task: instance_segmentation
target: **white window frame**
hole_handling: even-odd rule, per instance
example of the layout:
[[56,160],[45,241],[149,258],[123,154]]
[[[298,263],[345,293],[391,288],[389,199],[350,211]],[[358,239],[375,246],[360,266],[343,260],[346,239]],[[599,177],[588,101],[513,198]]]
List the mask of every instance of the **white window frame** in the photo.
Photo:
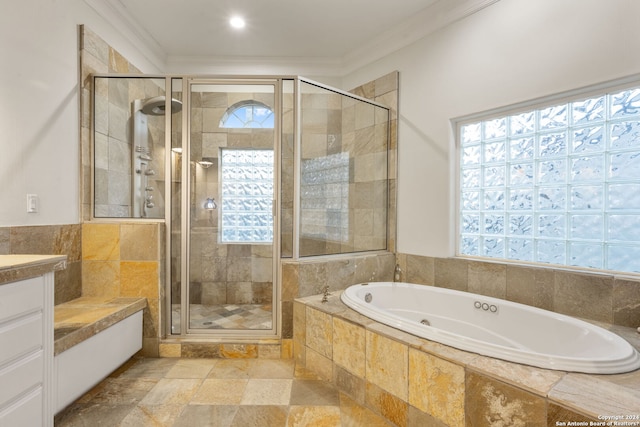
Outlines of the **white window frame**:
[[[509,250],[505,243],[503,256],[499,258],[481,254],[477,255],[462,254],[462,186],[462,151],[461,130],[463,126],[483,121],[512,116],[526,112],[533,111],[537,114],[539,110],[557,105],[574,101],[578,101],[640,87],[640,74],[629,77],[561,93],[554,95],[504,107],[493,110],[454,119],[452,123],[455,137],[455,159],[453,160],[455,173],[455,228],[454,237],[457,256],[521,263],[527,263],[539,265],[551,265],[553,264],[540,261],[524,261],[517,259],[509,258]],[[571,258],[567,257],[564,264],[556,264],[565,268],[588,269],[594,268],[571,263]],[[605,164],[603,184],[607,186],[608,162]],[[608,130],[609,126],[608,116],[605,120],[605,138],[609,138]],[[541,213],[534,198],[532,214]],[[508,207],[505,206],[505,228],[509,226],[507,218]],[[532,240],[539,239],[534,230],[531,235]],[[595,268],[599,270],[613,271],[607,267]],[[606,253],[603,253],[603,265],[606,265]],[[571,210],[569,205],[565,211],[570,215]],[[501,236],[506,239],[507,235],[506,229]],[[508,190],[512,187],[507,183],[504,188]],[[505,169],[505,179],[509,175],[509,171]],[[505,204],[509,203],[509,198],[505,195]],[[605,162],[609,151],[604,151]],[[565,236],[570,233],[570,226],[568,226]],[[622,271],[633,273],[639,271],[633,270]],[[566,169],[566,174],[570,176],[570,169]],[[566,199],[570,199],[571,195],[568,191]],[[535,169],[535,157],[532,161]],[[606,205],[606,193],[603,197]],[[478,210],[478,214],[482,213],[482,208]],[[603,246],[608,242],[603,239]],[[606,207],[603,212],[609,212]],[[570,144],[569,137],[566,145]],[[537,188],[535,183],[532,190]],[[636,182],[640,185],[640,178]],[[483,188],[482,181],[479,188]],[[481,221],[480,227],[484,227]],[[479,235],[483,234],[481,229]],[[534,135],[538,135],[537,130]],[[508,136],[504,139],[508,141]],[[567,205],[571,201],[567,200]],[[604,226],[606,227],[606,217]]]

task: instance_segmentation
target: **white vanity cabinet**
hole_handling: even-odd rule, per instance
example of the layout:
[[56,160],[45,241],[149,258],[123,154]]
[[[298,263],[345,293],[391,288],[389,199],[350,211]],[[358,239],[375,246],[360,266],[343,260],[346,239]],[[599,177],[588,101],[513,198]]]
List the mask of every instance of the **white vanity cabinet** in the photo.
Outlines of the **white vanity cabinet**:
[[53,308],[54,264],[38,262],[27,267],[12,265],[2,269],[2,260],[9,256],[0,256],[0,427],[22,427],[53,426],[52,390],[53,370]]

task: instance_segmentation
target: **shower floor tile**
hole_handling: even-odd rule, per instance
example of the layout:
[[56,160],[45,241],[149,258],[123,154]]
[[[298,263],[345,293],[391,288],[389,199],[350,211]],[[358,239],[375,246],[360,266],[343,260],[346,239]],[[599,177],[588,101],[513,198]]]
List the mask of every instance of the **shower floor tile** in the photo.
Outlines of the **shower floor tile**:
[[[190,304],[190,328],[195,329],[224,329],[257,330],[271,329],[272,325],[272,304],[234,304],[212,305]],[[172,308],[172,330],[176,331],[180,329],[181,325],[180,318],[180,305],[174,304]]]

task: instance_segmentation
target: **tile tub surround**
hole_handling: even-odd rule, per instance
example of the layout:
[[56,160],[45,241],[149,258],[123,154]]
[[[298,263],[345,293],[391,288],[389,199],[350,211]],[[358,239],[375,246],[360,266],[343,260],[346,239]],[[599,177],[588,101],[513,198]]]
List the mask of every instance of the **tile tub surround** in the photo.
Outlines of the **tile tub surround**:
[[[499,360],[459,350],[411,335],[378,323],[346,307],[335,292],[324,305],[320,294],[298,299],[294,303],[294,360],[326,380],[334,383],[339,389],[397,426],[425,425],[430,426],[470,426],[493,425],[491,420],[500,420],[505,425],[545,426],[568,421],[598,421],[598,415],[638,415],[640,406],[640,370],[625,374],[609,375],[591,375],[541,369]],[[640,337],[632,328],[610,327],[639,349]]]

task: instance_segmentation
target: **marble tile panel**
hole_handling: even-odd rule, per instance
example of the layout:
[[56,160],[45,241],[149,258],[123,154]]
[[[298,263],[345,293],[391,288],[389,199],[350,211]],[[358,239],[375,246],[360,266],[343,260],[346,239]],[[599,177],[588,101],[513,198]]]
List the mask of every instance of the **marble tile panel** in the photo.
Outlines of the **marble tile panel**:
[[214,368],[210,371],[209,378],[224,379],[246,379],[250,377],[249,372],[251,365],[256,360],[238,359],[220,359],[216,364]]
[[55,417],[55,427],[98,426],[119,426],[123,419],[132,411],[136,408],[136,405],[128,405],[92,403],[90,404],[73,404]]
[[191,358],[217,358],[221,357],[221,344],[215,343],[183,343],[181,350],[182,357]]
[[120,231],[121,259],[127,261],[153,261],[158,260],[159,254],[158,225],[154,224],[121,224]]
[[82,256],[83,260],[107,261],[114,261],[120,259],[120,226],[116,224],[83,223],[82,228]]
[[468,291],[468,261],[466,260],[453,258],[434,258],[434,271],[435,286],[464,291]]
[[355,376],[339,366],[335,364],[334,371],[334,377],[333,382],[338,390],[346,394],[360,404],[364,404],[365,400],[365,382],[364,378]]
[[372,383],[405,401],[408,399],[408,346],[371,332],[367,330],[366,335],[366,380]]
[[151,405],[139,404],[131,410],[118,426],[121,427],[158,426],[172,426],[183,410],[186,405],[180,404],[169,404]]
[[608,275],[582,274],[565,271],[555,271],[555,277],[554,300],[554,311],[572,316],[596,320],[611,323],[613,322],[613,277]]
[[179,417],[171,427],[229,427],[238,411],[239,406],[233,405],[199,405],[190,404],[185,407]]
[[202,380],[198,379],[166,379],[162,378],[158,382],[140,402],[144,405],[183,405],[188,403],[201,385]]
[[334,317],[333,320],[333,362],[362,379],[365,375],[365,329],[361,327]]
[[258,348],[258,359],[277,359],[281,358],[282,352],[281,345],[274,344],[274,345],[261,344],[257,346]]
[[287,419],[288,407],[284,406],[264,405],[251,406],[249,405],[242,405],[238,410],[230,426],[231,427],[263,426],[276,427],[286,427]]
[[506,265],[506,279],[507,283],[506,298],[508,300],[548,310],[553,310],[553,294],[555,273],[553,269],[535,268],[511,265]]
[[468,261],[468,291],[474,293],[487,296],[504,299],[506,296],[506,265],[495,263]]
[[305,361],[304,365],[308,369],[314,373],[320,378],[327,381],[331,381],[333,377],[333,364],[332,360],[324,356],[310,348],[306,346],[305,355]]
[[241,402],[242,405],[289,405],[293,379],[254,379],[249,379],[243,396]]
[[333,350],[333,336],[332,317],[329,315],[318,310],[307,307],[306,312],[306,345],[320,354],[325,357],[332,358]]
[[159,356],[163,358],[181,358],[181,344],[163,343],[159,343]]
[[155,298],[159,298],[159,278],[158,263],[154,261],[120,261],[120,293],[122,296]]
[[407,427],[408,405],[406,400],[401,399],[394,395],[382,389],[371,383],[367,382],[366,387],[366,405],[398,427]]
[[92,297],[116,297],[120,295],[120,261],[98,261],[88,260],[83,262],[82,269],[82,295]]
[[257,359],[251,363],[249,370],[249,375],[251,378],[262,379],[288,379],[293,378],[295,363],[291,360],[283,360],[279,359],[275,360],[271,359]]
[[374,95],[377,97],[388,92],[394,91],[398,91],[399,71],[394,71],[374,80]]
[[564,377],[565,373],[561,371],[550,370],[519,364],[483,356],[478,356],[469,362],[468,366],[472,368],[483,375],[491,376],[499,380],[528,391],[540,396],[546,396],[553,386]]
[[[587,422],[586,426],[590,422],[594,422],[602,421],[593,417],[589,417],[559,405],[549,402],[547,409],[547,426],[564,426],[569,425],[570,422]],[[597,425],[596,423],[591,425]]]
[[409,404],[407,419],[407,426],[426,427],[448,427],[449,425],[445,424],[441,421],[422,411],[410,405]]
[[389,424],[387,420],[369,409],[364,407],[363,406],[346,395],[341,393],[340,396],[340,401],[341,419],[342,427],[361,427],[365,426],[370,427],[389,427]]
[[257,345],[253,344],[230,344],[224,343],[220,345],[220,353],[221,357],[228,358],[257,358]]
[[89,391],[76,401],[79,403],[106,404],[114,404],[123,405],[134,404],[140,401],[157,383],[160,379],[142,378],[107,378]]
[[293,359],[293,354],[294,356],[293,349],[293,339],[282,339],[281,342],[281,355],[280,357],[284,359]]
[[464,403],[465,399],[465,372],[463,367],[411,348],[409,354],[409,373],[410,377],[408,399],[409,404],[449,425],[463,425],[465,417]]
[[235,379],[231,378],[227,379],[208,378],[203,381],[201,386],[193,396],[190,404],[217,405],[239,405],[247,387],[248,379]]
[[342,427],[340,412],[340,408],[336,406],[292,406],[289,410],[287,422],[287,427],[305,427],[309,426],[320,427]]
[[291,301],[298,297],[298,284],[299,280],[298,275],[299,270],[297,264],[289,263],[282,263],[282,299],[285,301]]
[[546,426],[546,400],[542,398],[493,379],[468,371],[466,379],[465,405],[466,415],[466,426],[473,427],[480,426],[505,427]]
[[338,391],[328,382],[320,380],[310,380],[296,379],[292,381],[290,405],[313,406],[338,406],[340,402]]
[[206,378],[214,367],[217,362],[215,359],[179,359],[164,377],[166,378],[200,379]]
[[570,373],[565,376],[553,387],[548,396],[550,402],[572,409],[578,410],[586,416],[594,417],[605,414],[615,414],[619,415],[638,414],[640,406],[640,388],[636,381],[635,386],[626,387],[609,380],[607,376],[600,376],[577,374]]
[[159,379],[164,378],[166,374],[170,371],[177,361],[176,359],[160,358],[143,358],[137,360],[123,372],[116,371],[115,375],[119,378],[138,378]]
[[617,325],[632,327],[637,328],[640,324],[640,281],[634,280],[628,280],[621,278],[616,278],[613,285],[613,323]]
[[427,285],[435,285],[435,258],[407,254],[405,257],[405,265],[400,267],[402,268],[401,277],[401,281],[404,281],[412,283]]

